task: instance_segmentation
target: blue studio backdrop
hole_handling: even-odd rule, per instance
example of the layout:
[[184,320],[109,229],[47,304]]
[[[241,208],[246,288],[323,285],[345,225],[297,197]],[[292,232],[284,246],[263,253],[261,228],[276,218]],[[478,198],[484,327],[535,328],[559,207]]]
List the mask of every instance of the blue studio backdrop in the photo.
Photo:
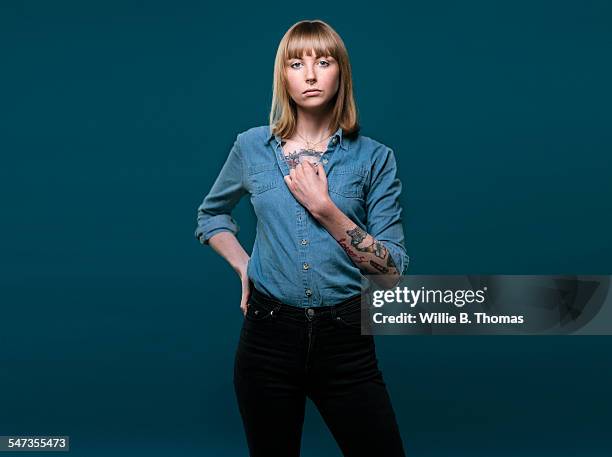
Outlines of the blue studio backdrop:
[[[394,148],[403,184],[404,223],[411,274],[612,274],[612,181],[610,177],[612,142],[612,4],[607,1],[437,1],[421,2],[341,2],[213,4],[208,2],[6,1],[0,5],[0,133],[2,217],[0,244],[0,435],[70,435],[73,456],[245,456],[246,444],[232,386],[233,358],[241,324],[239,278],[210,247],[201,247],[193,236],[197,208],[223,164],[237,133],[268,122],[274,55],[282,35],[297,20],[321,18],[338,30],[349,50],[363,133]],[[377,336],[377,351],[409,456],[601,456],[612,451],[607,429],[612,421],[610,337]],[[338,456],[340,451],[312,403],[308,403],[302,455]],[[256,222],[247,197],[233,213],[241,228],[238,238],[250,253]]]

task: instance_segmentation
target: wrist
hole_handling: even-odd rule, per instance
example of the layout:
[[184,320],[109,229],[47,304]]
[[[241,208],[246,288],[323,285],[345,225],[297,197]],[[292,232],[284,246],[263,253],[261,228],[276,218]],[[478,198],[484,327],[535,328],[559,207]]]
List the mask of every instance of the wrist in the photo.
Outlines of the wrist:
[[316,206],[311,209],[310,211],[313,217],[318,220],[323,219],[329,216],[335,209],[335,205],[331,199],[328,197]]
[[250,259],[251,258],[247,258],[245,262],[241,263],[235,270],[241,280],[243,280],[247,277],[248,263]]

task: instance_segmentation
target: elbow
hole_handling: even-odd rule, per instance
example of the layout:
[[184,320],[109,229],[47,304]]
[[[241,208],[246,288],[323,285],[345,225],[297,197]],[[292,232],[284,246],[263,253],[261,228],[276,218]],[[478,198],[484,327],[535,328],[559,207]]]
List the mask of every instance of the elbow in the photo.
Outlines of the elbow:
[[208,244],[211,237],[216,234],[223,231],[227,231],[237,235],[240,230],[238,223],[228,214],[219,214],[214,216],[199,217],[195,232],[195,236],[201,244],[206,245]]
[[408,265],[408,257],[402,245],[397,245],[387,241],[383,242],[386,246],[390,260],[387,266],[389,271],[379,273],[371,278],[381,287],[385,289],[390,289],[396,287],[400,282],[402,276]]

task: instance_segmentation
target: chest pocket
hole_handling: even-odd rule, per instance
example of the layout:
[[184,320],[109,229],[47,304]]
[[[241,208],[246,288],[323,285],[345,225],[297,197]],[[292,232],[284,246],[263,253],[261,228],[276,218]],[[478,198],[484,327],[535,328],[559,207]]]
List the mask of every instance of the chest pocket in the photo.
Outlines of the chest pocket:
[[281,175],[277,165],[274,161],[252,165],[247,168],[247,181],[251,194],[258,195],[269,190],[277,187],[280,185]]
[[349,198],[357,198],[364,199],[364,186],[368,172],[368,171],[365,167],[357,166],[343,166],[339,167],[334,167],[331,171],[328,177],[328,188],[330,192]]

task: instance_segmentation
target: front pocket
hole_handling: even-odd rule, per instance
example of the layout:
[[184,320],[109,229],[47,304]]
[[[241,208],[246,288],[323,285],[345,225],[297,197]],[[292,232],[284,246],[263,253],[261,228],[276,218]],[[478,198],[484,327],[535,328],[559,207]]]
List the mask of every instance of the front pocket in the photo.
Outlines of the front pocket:
[[333,168],[328,177],[328,187],[329,191],[348,198],[364,198],[363,192],[365,180],[367,175],[367,170],[365,167],[353,166],[344,166],[339,168]]
[[361,322],[356,323],[345,320],[345,317],[341,316],[337,316],[336,320],[346,327],[357,330],[361,330]]
[[273,313],[273,310],[268,310],[255,303],[250,303],[248,307],[247,306],[247,311],[245,317],[246,319],[251,321],[258,322],[266,320],[272,317]]
[[281,177],[277,164],[273,162],[267,162],[250,166],[247,169],[247,179],[251,194],[256,195],[279,186]]
[[341,323],[348,327],[361,330],[361,309],[360,305],[357,309],[353,309],[349,311],[344,312],[336,314],[336,320]]

